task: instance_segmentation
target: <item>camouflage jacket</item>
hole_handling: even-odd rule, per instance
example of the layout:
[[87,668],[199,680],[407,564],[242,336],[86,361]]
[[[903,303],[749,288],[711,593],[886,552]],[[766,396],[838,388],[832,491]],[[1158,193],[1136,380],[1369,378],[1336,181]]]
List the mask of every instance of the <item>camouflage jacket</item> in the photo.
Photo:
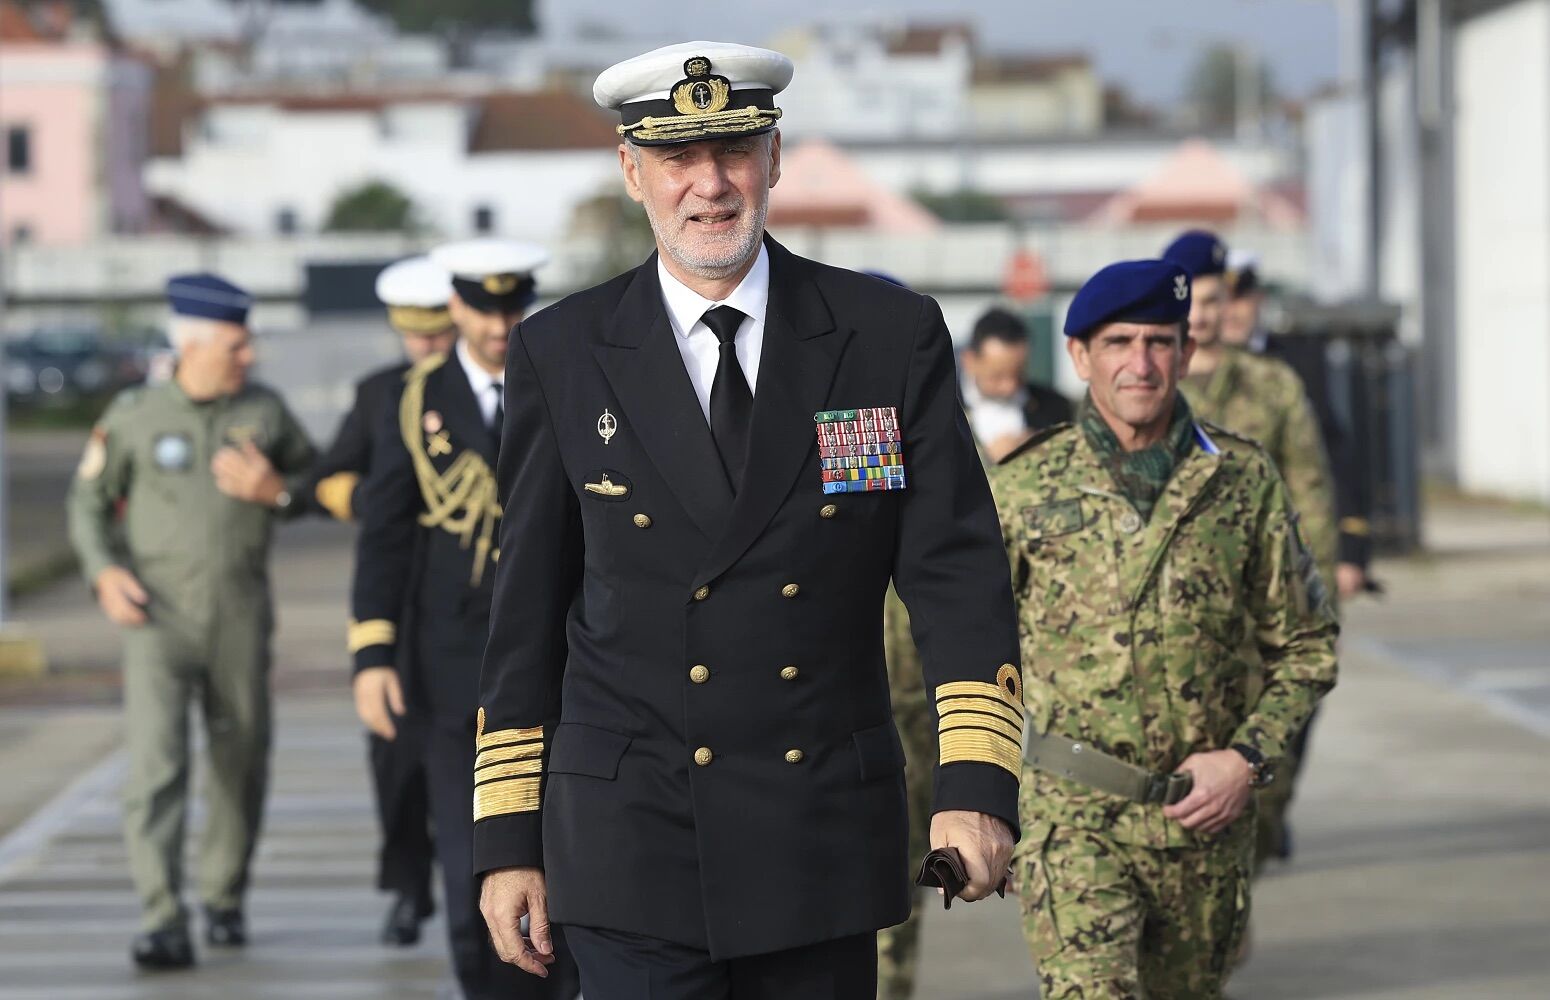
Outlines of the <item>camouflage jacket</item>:
[[[1017,597],[1027,719],[1037,730],[1080,741],[1132,765],[1167,774],[1192,754],[1247,743],[1276,760],[1335,679],[1336,623],[1313,564],[1298,535],[1282,480],[1264,452],[1248,440],[1213,427],[1196,429],[1197,448],[1179,464],[1147,522],[1122,496],[1079,429],[1066,425],[1038,436],[991,473]],[[1162,807],[1137,803],[1024,768],[1022,805],[1025,843],[1037,843],[1039,824],[1102,829],[1121,842],[1163,847],[1194,845],[1195,836],[1162,815]],[[1255,699],[1249,685],[1256,668],[1263,671],[1263,687]],[[1256,646],[1261,664],[1244,656]]]
[[1333,482],[1317,418],[1299,375],[1284,361],[1229,348],[1203,388],[1187,379],[1180,387],[1198,418],[1260,443],[1280,473],[1293,507],[1299,515],[1299,527],[1325,581],[1333,581],[1338,541]]

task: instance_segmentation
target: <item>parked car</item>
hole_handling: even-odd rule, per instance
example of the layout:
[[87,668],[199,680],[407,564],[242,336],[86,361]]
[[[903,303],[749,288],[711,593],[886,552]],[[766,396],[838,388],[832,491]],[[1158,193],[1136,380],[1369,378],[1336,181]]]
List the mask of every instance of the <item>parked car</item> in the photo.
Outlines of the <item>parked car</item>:
[[72,326],[43,328],[4,343],[6,390],[13,403],[21,407],[61,405],[105,395],[124,386],[145,380],[159,357],[171,351],[163,335],[151,332],[137,332],[123,337],[107,338],[98,330],[89,327]]

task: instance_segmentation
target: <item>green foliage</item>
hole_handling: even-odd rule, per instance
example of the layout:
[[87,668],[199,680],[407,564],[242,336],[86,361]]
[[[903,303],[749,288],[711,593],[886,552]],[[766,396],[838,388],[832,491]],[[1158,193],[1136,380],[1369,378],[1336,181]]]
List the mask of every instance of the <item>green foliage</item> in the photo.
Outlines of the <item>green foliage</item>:
[[918,190],[912,192],[913,199],[946,223],[975,223],[1008,221],[1011,217],[1005,205],[994,195],[971,189],[961,189],[947,194],[939,194]]
[[363,7],[392,19],[401,30],[408,32],[443,31],[462,27],[482,31],[501,30],[524,34],[533,34],[537,29],[536,0],[437,0],[433,3],[422,0],[359,0]]
[[323,229],[329,232],[413,232],[418,228],[412,201],[395,187],[383,181],[372,181],[340,194],[333,203]]
[[1203,52],[1189,74],[1186,90],[1187,99],[1197,113],[1199,124],[1204,127],[1224,127],[1232,125],[1237,119],[1240,99],[1250,105],[1246,109],[1251,116],[1259,116],[1276,101],[1275,87],[1269,68],[1263,60],[1242,53],[1230,45],[1216,45]]

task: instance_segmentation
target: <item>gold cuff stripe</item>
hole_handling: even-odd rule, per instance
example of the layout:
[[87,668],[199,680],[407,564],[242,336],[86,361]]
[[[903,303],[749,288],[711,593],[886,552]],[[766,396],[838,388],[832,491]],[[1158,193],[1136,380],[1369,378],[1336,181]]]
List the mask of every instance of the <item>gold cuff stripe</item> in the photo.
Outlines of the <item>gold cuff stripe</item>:
[[1364,536],[1370,534],[1370,523],[1367,518],[1353,516],[1342,518],[1339,522],[1339,531],[1346,534]]
[[396,638],[396,623],[385,619],[375,619],[360,622],[350,621],[347,628],[347,647],[350,654],[373,646],[394,644]]
[[1000,717],[977,711],[964,711],[960,710],[941,714],[939,731],[944,732],[954,728],[970,726],[991,730],[1020,743],[1022,736],[1022,727],[1020,722],[1012,723]]
[[475,822],[491,817],[510,814],[536,812],[540,806],[540,776],[517,778],[493,782],[474,788],[474,818]]
[[541,743],[543,736],[543,730],[542,726],[528,728],[495,730],[490,732],[481,732],[477,738],[477,749],[481,751],[503,745],[537,741]]
[[992,697],[1021,711],[1021,704],[1002,687],[995,683],[979,681],[953,681],[936,686],[935,695],[938,701],[950,697]]
[[479,753],[475,765],[476,769],[492,764],[515,760],[521,760],[542,757],[542,743],[528,743],[489,749]]
[[542,772],[542,760],[537,758],[502,762],[475,768],[474,779],[476,784],[494,780],[538,774]]
[[1020,746],[997,735],[980,730],[958,728],[942,732],[940,739],[940,763],[944,765],[960,762],[971,762],[991,764],[1003,768],[1015,777],[1021,777],[1021,751]]
[[352,500],[355,489],[361,478],[357,472],[343,471],[321,479],[314,488],[314,494],[318,503],[336,519],[342,521],[349,521],[353,519]]
[[984,697],[956,697],[940,699],[937,703],[938,716],[944,716],[955,711],[969,711],[993,714],[1021,729],[1024,716],[1014,707],[999,699]]

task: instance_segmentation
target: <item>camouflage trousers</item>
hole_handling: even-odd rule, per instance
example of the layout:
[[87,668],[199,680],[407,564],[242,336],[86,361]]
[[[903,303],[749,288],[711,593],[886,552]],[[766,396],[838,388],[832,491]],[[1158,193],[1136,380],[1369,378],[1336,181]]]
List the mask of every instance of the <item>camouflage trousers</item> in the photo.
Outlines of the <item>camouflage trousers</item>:
[[1036,839],[1014,864],[1026,936],[1040,977],[1042,1000],[1211,1000],[1220,996],[1248,918],[1252,854],[1252,838],[1243,834],[1204,848],[1160,849],[1113,842],[1102,831],[1048,827],[1032,831]]
[[[909,827],[909,858],[917,865],[929,850],[933,774],[938,752],[937,727],[933,706],[927,699],[918,654],[909,635],[909,619],[902,604],[890,588],[885,611],[885,636],[893,714],[905,752],[906,766],[905,776]],[[917,889],[910,917],[904,923],[878,932],[878,1000],[908,1000],[914,993],[923,907],[936,896]]]

